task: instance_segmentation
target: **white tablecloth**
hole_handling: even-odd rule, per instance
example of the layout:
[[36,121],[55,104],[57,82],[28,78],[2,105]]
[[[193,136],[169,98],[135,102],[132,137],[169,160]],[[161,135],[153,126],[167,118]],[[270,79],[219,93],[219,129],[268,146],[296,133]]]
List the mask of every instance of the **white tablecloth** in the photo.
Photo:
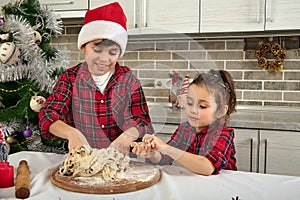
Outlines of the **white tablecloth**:
[[[78,200],[76,199],[93,200],[97,199],[106,200],[138,200],[142,199],[147,200],[193,200],[197,199],[206,200],[230,200],[237,197],[242,200],[262,200],[266,199],[271,200],[300,200],[300,177],[287,176],[264,174],[235,171],[223,171],[218,175],[207,176],[195,175],[183,168],[176,166],[170,166],[162,167],[162,177],[159,182],[152,186],[138,191],[118,194],[106,195],[99,195],[70,192],[59,188],[55,186],[50,182],[49,177],[50,172],[56,167],[63,162],[66,156],[59,154],[36,152],[20,152],[9,156],[9,161],[15,168],[15,175],[20,160],[27,160],[31,173],[31,193],[29,199],[46,200]],[[9,188],[4,188],[0,189],[0,199],[14,199],[14,187]]]

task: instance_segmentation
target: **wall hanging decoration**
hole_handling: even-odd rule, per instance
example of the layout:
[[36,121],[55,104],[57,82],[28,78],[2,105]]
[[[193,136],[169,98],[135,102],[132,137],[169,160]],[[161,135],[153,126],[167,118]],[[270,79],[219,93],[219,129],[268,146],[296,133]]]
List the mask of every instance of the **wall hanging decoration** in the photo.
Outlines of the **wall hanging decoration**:
[[[265,70],[270,71],[274,71],[278,73],[284,72],[283,71],[283,62],[286,57],[286,55],[283,49],[280,44],[276,43],[264,42],[261,41],[260,43],[259,41],[260,49],[256,51],[256,55],[258,59],[258,65],[264,68]],[[271,57],[275,60],[271,61],[270,61],[266,58]]]

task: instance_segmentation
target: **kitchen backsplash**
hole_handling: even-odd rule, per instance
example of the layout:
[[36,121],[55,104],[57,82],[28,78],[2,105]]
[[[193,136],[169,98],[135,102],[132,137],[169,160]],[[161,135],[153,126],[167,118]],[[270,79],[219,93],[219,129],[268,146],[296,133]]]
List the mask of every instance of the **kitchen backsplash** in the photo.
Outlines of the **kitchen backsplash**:
[[[229,71],[234,78],[238,101],[239,105],[278,106],[289,106],[300,107],[300,49],[287,49],[284,64],[284,69],[282,73],[269,72],[262,68],[257,63],[257,58],[255,54],[255,49],[249,50],[244,50],[245,46],[246,38],[238,38],[234,39],[230,38],[203,38],[189,37],[185,35],[180,35],[165,37],[151,35],[150,37],[130,36],[125,55],[120,61],[120,64],[129,66],[133,69],[140,80],[142,84],[148,101],[159,102],[168,102],[170,74],[172,70],[179,72],[182,76],[189,75],[191,80],[199,71],[211,69],[225,69]],[[53,44],[66,51],[70,62],[70,67],[77,64],[83,60],[83,54],[77,49],[77,35],[80,29],[81,25],[70,25],[66,24],[64,27],[64,34],[52,39]]]

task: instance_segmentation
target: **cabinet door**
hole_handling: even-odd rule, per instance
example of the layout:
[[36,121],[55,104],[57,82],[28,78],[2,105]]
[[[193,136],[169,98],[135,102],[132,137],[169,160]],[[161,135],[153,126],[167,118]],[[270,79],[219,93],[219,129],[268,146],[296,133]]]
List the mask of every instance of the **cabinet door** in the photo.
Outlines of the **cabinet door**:
[[86,15],[85,14],[88,9],[88,0],[82,0],[78,1],[74,0],[40,0],[40,4],[42,5],[46,5],[56,13],[60,15],[61,18],[78,18],[78,17],[82,18]]
[[142,28],[147,27],[143,32],[148,33],[192,33],[199,32],[199,4],[198,0],[184,0],[186,1],[178,0],[143,0],[144,4],[142,7],[143,10],[142,15]]
[[298,0],[267,0],[266,5],[266,30],[285,30],[300,29],[300,1]]
[[[162,0],[158,1],[142,0],[117,0],[123,8],[125,13],[127,17],[127,28],[130,34],[143,34],[166,33],[186,33],[199,32],[199,5],[198,0],[185,0],[183,3],[182,0]],[[92,0],[90,5],[92,9],[99,6],[113,2],[108,0]],[[185,6],[179,6],[183,4]]]
[[258,147],[258,132],[257,130],[247,129],[234,129],[235,131],[235,141],[234,139],[236,151],[237,167],[239,171],[256,172],[258,171],[257,153]]
[[300,139],[300,132],[278,131],[261,131],[260,164],[260,172],[263,173],[279,174],[300,176],[300,147],[299,143]]
[[78,1],[74,0],[41,0],[39,1],[41,5],[45,5],[50,6],[52,10],[59,11],[65,10],[69,11],[80,10],[87,10],[88,8],[88,0],[82,0]]
[[90,3],[90,9],[94,9],[94,8],[98,7],[114,2],[119,2],[119,3],[123,9],[125,14],[127,18],[127,30],[135,28],[137,25],[137,4],[139,0],[114,0],[116,1],[108,0],[91,0]]
[[229,0],[225,1],[215,0],[200,0],[201,4],[200,6],[201,10],[200,21],[200,32],[230,32],[253,31],[264,31],[264,14],[265,0],[246,0],[248,1],[240,0]]

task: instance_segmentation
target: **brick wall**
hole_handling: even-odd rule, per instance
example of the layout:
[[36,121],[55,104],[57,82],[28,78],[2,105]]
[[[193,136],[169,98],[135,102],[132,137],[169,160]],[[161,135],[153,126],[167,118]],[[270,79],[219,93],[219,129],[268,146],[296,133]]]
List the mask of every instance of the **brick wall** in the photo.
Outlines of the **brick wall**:
[[[120,64],[129,66],[133,69],[140,80],[143,86],[148,101],[161,102],[168,102],[169,89],[165,85],[170,79],[170,71],[173,70],[180,72],[184,77],[187,73],[191,78],[200,71],[211,69],[226,69],[231,73],[234,79],[239,105],[283,106],[291,106],[300,107],[300,53],[299,48],[286,49],[286,58],[284,62],[284,69],[283,73],[269,72],[258,66],[255,53],[255,49],[247,48],[250,44],[257,43],[262,38],[254,38],[248,43],[248,38],[205,38],[189,37],[185,35],[171,36],[165,37],[152,35],[148,37],[130,36],[127,51],[124,56],[120,61]],[[83,60],[83,55],[77,48],[77,35],[80,29],[81,25],[71,25],[65,24],[65,29],[63,34],[53,39],[53,44],[66,51],[70,62],[70,67]]]

